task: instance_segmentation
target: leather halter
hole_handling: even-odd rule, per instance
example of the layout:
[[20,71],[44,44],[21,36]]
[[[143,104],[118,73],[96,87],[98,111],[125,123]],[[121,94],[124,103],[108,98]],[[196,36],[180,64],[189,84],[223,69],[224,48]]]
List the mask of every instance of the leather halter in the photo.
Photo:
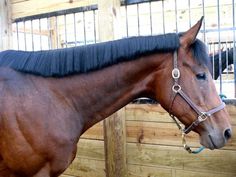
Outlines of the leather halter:
[[[211,115],[221,110],[225,107],[225,103],[224,103],[221,101],[220,105],[214,108],[207,111],[201,111],[198,107],[184,92],[179,84],[180,72],[179,68],[178,70],[177,51],[175,51],[174,54],[173,60],[173,64],[172,77],[174,81],[174,84],[172,88],[173,94],[174,92],[173,98],[171,104],[169,108],[169,113],[172,118],[177,125],[180,130],[181,130],[182,134],[182,143],[185,149],[190,153],[196,153],[194,154],[201,152],[203,149],[203,147],[201,147],[196,151],[192,151],[190,147],[186,144],[185,137],[186,133],[187,134],[195,128],[202,122],[211,117]],[[174,102],[175,99],[177,95],[178,95],[185,100],[188,104],[197,114],[197,118],[190,126],[183,128],[182,127],[178,122],[176,118],[172,113],[172,109]]]

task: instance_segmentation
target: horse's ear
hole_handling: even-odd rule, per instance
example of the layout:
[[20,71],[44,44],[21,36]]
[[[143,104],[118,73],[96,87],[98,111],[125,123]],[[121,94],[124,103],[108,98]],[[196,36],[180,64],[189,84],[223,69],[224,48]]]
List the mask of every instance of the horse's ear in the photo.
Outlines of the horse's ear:
[[189,47],[193,42],[194,44],[194,42],[199,31],[201,27],[202,23],[204,17],[202,16],[200,20],[192,27],[187,31],[184,33],[183,34],[180,38],[180,42],[181,46],[183,46],[185,48]]

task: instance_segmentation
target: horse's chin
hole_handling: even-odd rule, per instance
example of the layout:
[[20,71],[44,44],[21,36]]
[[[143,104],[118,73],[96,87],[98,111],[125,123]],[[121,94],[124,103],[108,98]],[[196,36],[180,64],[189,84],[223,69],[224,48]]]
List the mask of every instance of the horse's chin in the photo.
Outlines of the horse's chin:
[[214,134],[207,133],[200,136],[200,144],[205,147],[212,150],[217,149],[219,149],[225,146],[227,142],[224,138],[223,136],[219,136]]

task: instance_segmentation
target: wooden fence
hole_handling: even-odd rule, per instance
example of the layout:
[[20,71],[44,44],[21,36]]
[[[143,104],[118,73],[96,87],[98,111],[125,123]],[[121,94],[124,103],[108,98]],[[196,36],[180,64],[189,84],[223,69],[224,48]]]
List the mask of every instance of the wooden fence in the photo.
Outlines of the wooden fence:
[[[125,118],[126,139],[126,144],[127,176],[130,177],[236,177],[236,134],[234,130],[233,138],[230,141],[227,146],[219,150],[205,150],[201,153],[197,155],[188,154],[181,146],[181,139],[180,132],[167,113],[160,105],[142,105],[130,104],[124,108],[125,115],[124,120]],[[63,177],[104,177],[106,176],[103,134],[103,123],[101,122],[90,129],[83,135],[78,144],[78,150],[77,155],[74,161],[67,171],[64,173]],[[190,133],[187,137],[187,142],[194,147],[198,147],[199,145],[198,135],[194,133]],[[236,110],[234,105],[226,105],[232,120],[233,129],[235,130],[236,126]]]

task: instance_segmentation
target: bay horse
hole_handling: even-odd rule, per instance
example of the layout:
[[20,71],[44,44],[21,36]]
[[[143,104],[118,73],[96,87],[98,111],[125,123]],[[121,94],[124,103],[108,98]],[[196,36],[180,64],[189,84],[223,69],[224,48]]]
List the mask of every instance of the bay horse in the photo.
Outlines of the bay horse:
[[89,128],[118,110],[133,100],[140,97],[147,97],[157,100],[172,115],[177,117],[187,128],[182,131],[186,133],[192,130],[199,134],[201,145],[213,150],[223,147],[231,136],[231,127],[228,114],[216,91],[212,78],[208,69],[209,58],[203,43],[196,38],[202,23],[202,19],[182,35],[176,34],[169,34],[153,36],[134,37],[108,42],[72,48],[46,51],[29,52],[19,51],[4,51],[0,53],[0,177],[57,177],[69,166],[75,157],[79,137]]
[[212,55],[210,55],[212,66],[211,68],[215,67],[214,68],[214,72],[213,77],[216,81],[217,80],[220,74],[220,70],[221,70],[221,74],[229,65],[233,64],[233,48],[229,48],[223,51],[218,51],[221,52],[221,62],[222,62],[221,64],[222,68],[220,68],[219,59],[219,53]]

